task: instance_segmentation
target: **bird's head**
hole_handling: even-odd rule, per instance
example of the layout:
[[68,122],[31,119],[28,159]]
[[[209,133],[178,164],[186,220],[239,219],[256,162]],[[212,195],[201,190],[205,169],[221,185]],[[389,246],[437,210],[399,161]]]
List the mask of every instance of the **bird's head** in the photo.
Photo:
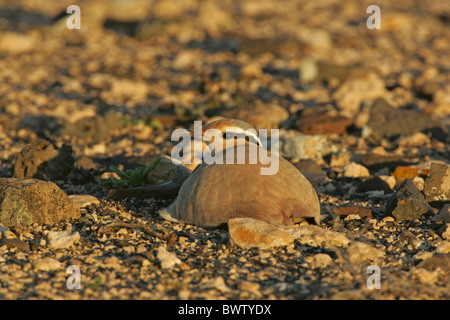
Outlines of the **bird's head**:
[[241,120],[234,119],[224,118],[209,123],[203,127],[202,132],[203,140],[210,143],[225,143],[231,139],[235,139],[234,144],[236,145],[249,143],[253,143],[257,145],[262,146],[261,142],[254,127],[246,122]]

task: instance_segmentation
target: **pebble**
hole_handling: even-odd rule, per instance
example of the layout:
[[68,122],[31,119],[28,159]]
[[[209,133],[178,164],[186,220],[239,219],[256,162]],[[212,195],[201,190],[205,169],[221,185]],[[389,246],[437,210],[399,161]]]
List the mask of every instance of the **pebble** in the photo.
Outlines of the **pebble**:
[[57,270],[61,268],[61,262],[54,258],[48,257],[47,258],[43,258],[36,260],[33,261],[32,264],[35,270],[40,271],[52,271]]
[[332,95],[332,99],[335,100],[340,109],[353,115],[359,112],[361,103],[367,101],[372,101],[376,99],[387,95],[387,91],[385,87],[385,82],[380,77],[373,73],[369,73],[364,75],[356,77],[352,77],[344,81]]
[[167,249],[161,246],[157,248],[157,256],[156,256],[160,263],[162,269],[170,269],[174,267],[174,266],[182,263],[182,262],[174,253],[167,251]]
[[367,177],[371,175],[368,169],[362,165],[358,164],[354,162],[350,162],[350,163],[344,166],[342,174],[344,177],[355,178]]
[[391,196],[387,202],[386,207],[386,214],[391,215],[398,221],[407,220],[413,220],[418,218],[427,212],[431,210],[422,193],[421,193],[410,179],[405,179],[399,187],[397,191]]
[[323,156],[328,153],[327,141],[326,137],[321,135],[299,135],[297,136],[280,139],[281,152],[283,157],[292,158],[306,159],[310,159],[314,160],[319,164],[323,162]]
[[296,125],[297,129],[304,134],[313,135],[344,134],[353,123],[352,119],[344,116],[337,115],[335,116],[326,114],[318,115],[310,115],[302,116],[297,120]]
[[79,232],[75,232],[71,233],[63,231],[49,231],[47,234],[47,245],[51,248],[56,249],[67,248],[71,247],[74,243],[80,239],[80,235]]
[[359,264],[364,263],[368,261],[375,261],[380,258],[386,255],[383,251],[379,250],[368,244],[361,242],[352,242],[352,244],[345,250],[351,263],[355,264]]
[[320,253],[305,258],[305,261],[311,265],[311,268],[315,269],[320,268],[325,268],[329,266],[333,261],[333,260],[328,254]]

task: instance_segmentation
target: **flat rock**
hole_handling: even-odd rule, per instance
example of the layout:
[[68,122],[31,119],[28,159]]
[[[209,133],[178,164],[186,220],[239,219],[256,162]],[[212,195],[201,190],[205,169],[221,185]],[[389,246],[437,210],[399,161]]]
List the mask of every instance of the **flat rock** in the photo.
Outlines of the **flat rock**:
[[399,135],[410,135],[416,132],[422,132],[426,130],[443,130],[442,126],[439,122],[424,114],[413,110],[401,109],[394,108],[387,103],[384,99],[377,99],[371,108],[370,113],[370,117],[363,131],[363,136],[370,137],[374,137],[375,139],[388,138]]
[[275,247],[289,245],[295,240],[294,236],[289,233],[288,229],[280,227],[264,222],[264,221],[251,218],[235,218],[228,221],[228,227],[231,241],[235,244],[244,249],[247,249],[255,247],[262,249],[267,249]]
[[7,227],[19,225],[30,225],[33,223],[52,225],[61,221],[69,221],[79,217],[80,213],[79,209],[73,201],[53,182],[33,179],[0,178],[0,222]]
[[390,172],[391,171],[395,170],[398,166],[402,166],[412,164],[409,162],[404,160],[402,156],[398,155],[383,155],[371,152],[370,152],[363,155],[361,159],[361,163],[370,170],[377,171],[384,168],[388,168]]
[[425,181],[424,190],[425,197],[428,202],[439,201],[450,201],[450,166],[445,164],[437,163],[432,163],[429,170],[428,175]]
[[74,243],[80,239],[80,234],[77,232],[70,233],[63,231],[49,231],[47,235],[47,245],[51,248],[58,249],[71,247]]
[[90,205],[94,204],[98,204],[101,202],[96,197],[89,195],[69,195],[68,197],[73,201],[74,201],[78,208],[83,208]]
[[357,241],[350,244],[350,245],[346,250],[348,257],[350,262],[354,264],[360,264],[369,261],[375,261],[379,258],[385,257],[385,252],[381,251],[370,245],[362,242]]
[[325,114],[317,115],[314,114],[310,115],[302,116],[296,121],[296,126],[299,131],[305,134],[316,135],[341,134],[345,133],[349,127],[353,124],[353,120],[347,117],[339,115],[334,116],[334,115]]
[[344,234],[326,229],[317,226],[311,225],[306,226],[300,226],[293,229],[291,233],[300,243],[309,245],[314,246],[322,246],[327,248],[344,247],[348,246],[350,244],[351,240],[347,238]]
[[358,215],[361,217],[371,217],[372,215],[372,209],[355,206],[344,206],[346,207],[342,207],[336,208],[333,212],[336,214],[340,216]]
[[419,191],[411,179],[405,179],[399,187],[397,191],[391,196],[386,205],[386,214],[391,215],[398,221],[407,220],[413,220],[418,218],[430,210],[431,210],[422,193]]

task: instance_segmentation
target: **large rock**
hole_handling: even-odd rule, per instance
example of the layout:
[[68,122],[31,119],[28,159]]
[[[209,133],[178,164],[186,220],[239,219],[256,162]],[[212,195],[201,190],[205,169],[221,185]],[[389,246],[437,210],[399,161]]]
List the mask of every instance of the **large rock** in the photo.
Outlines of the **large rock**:
[[436,163],[432,163],[427,177],[425,181],[424,190],[425,197],[428,202],[439,201],[450,201],[450,166],[445,164]]
[[34,142],[23,149],[17,156],[14,167],[14,173],[12,177],[22,179],[34,178],[46,180],[60,180],[65,178],[73,168],[75,160],[72,155],[72,148],[68,145],[63,145],[60,149],[53,143],[44,139],[39,139]]
[[386,213],[393,216],[397,221],[408,220],[413,220],[418,218],[427,212],[431,210],[423,195],[420,191],[410,179],[405,179],[400,186],[396,192],[391,196],[386,205]]
[[80,217],[79,207],[53,182],[30,179],[0,178],[0,222],[7,227],[18,225],[30,225],[34,223],[52,225],[61,221],[67,221]]

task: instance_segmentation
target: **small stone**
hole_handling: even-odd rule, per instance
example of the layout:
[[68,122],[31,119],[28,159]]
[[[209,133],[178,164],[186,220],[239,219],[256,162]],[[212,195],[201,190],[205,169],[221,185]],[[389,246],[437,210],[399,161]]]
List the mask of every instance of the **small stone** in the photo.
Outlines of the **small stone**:
[[95,205],[100,204],[100,202],[96,197],[89,195],[69,195],[68,197],[73,201],[74,201],[78,208],[82,208],[95,204]]
[[333,259],[327,254],[320,253],[309,257],[304,258],[306,259],[304,260],[312,266],[310,267],[314,269],[321,268],[325,268],[330,265],[333,261]]
[[351,114],[356,114],[360,110],[360,106],[362,102],[374,100],[381,97],[386,96],[387,92],[384,80],[372,72],[367,74],[350,78],[344,81],[332,95],[332,99],[335,100],[340,109]]
[[345,167],[343,166],[350,164],[351,154],[350,152],[341,152],[337,154],[332,154],[331,157],[330,161],[330,165],[332,168],[337,167]]
[[396,180],[395,177],[386,175],[381,175],[377,177],[381,179],[385,182],[386,182],[390,189],[393,190],[396,184]]
[[4,237],[6,238],[0,238],[0,248],[1,246],[5,246],[9,249],[12,248],[16,248],[21,251],[26,252],[30,251],[30,246],[27,242],[14,238],[8,238]]
[[67,221],[80,217],[80,211],[72,200],[53,182],[34,179],[30,179],[0,178],[0,222],[8,227],[18,225],[30,225],[34,223],[52,225],[61,221]]
[[322,168],[313,160],[309,159],[302,159],[293,165],[303,173],[317,173],[322,172]]
[[406,148],[413,147],[417,147],[431,144],[431,141],[429,137],[425,134],[421,132],[416,132],[414,134],[400,138],[398,142],[399,146],[405,147]]
[[427,212],[431,209],[422,194],[410,179],[405,179],[402,183],[397,191],[391,196],[386,205],[386,214],[391,215],[398,221],[407,220],[413,220],[418,218]]
[[326,229],[317,226],[311,225],[306,226],[300,226],[293,229],[291,233],[300,243],[305,244],[312,246],[322,246],[327,248],[344,247],[349,246],[350,240],[344,234]]
[[348,255],[350,262],[354,264],[358,264],[363,263],[367,261],[374,261],[379,258],[384,257],[385,253],[365,243],[361,242],[353,242],[347,249],[346,251]]
[[56,249],[67,248],[71,247],[74,243],[80,239],[80,234],[77,232],[70,233],[63,231],[49,231],[47,235],[47,245],[51,248]]
[[35,39],[30,35],[20,33],[10,32],[2,32],[0,39],[0,51],[5,52],[11,54],[22,54],[26,52],[31,51],[35,46]]
[[32,264],[35,270],[40,271],[53,271],[61,268],[61,263],[57,260],[53,258],[43,258],[33,261]]
[[323,156],[328,153],[327,140],[325,136],[317,135],[299,135],[297,136],[285,138],[281,141],[280,139],[281,150],[282,156],[289,158],[310,159],[314,160],[319,164],[323,162]]
[[251,218],[235,218],[228,221],[228,227],[231,241],[238,246],[244,249],[256,247],[262,249],[267,249],[275,247],[289,245],[294,241],[294,237],[287,231],[280,227],[264,222],[264,221]]
[[244,280],[239,283],[239,289],[243,291],[255,292],[259,290],[261,284],[253,282],[245,280]]
[[302,116],[297,120],[296,125],[297,129],[304,134],[316,135],[339,134],[343,134],[353,123],[352,119],[347,117],[338,115],[334,116],[326,114],[318,115],[313,114],[311,115]]
[[436,221],[442,221],[448,223],[450,223],[450,204],[447,204],[443,206],[437,215],[433,217],[433,220]]
[[161,268],[164,269],[170,269],[176,265],[181,264],[182,262],[175,254],[168,251],[163,247],[159,247],[157,250],[157,258],[160,262]]
[[241,74],[243,78],[248,78],[246,79],[253,78],[258,78],[262,76],[263,72],[261,68],[258,64],[254,62],[251,62],[244,65],[241,70]]
[[416,166],[398,166],[392,174],[393,177],[400,180],[409,179],[413,179],[416,177],[423,176],[427,174],[428,173],[428,169]]
[[372,210],[369,208],[365,208],[354,206],[347,206],[343,207],[335,208],[334,213],[341,216],[357,215],[361,217],[369,217],[369,219],[372,215]]
[[436,253],[450,253],[450,241],[442,241],[436,248]]
[[350,162],[350,163],[343,167],[343,173],[342,173],[344,177],[355,178],[365,177],[370,176],[370,174],[369,170],[365,167],[361,165],[354,162]]
[[432,163],[429,170],[428,175],[425,181],[424,190],[423,189],[427,202],[439,201],[450,201],[450,165],[438,163]]
[[413,279],[421,283],[426,284],[434,284],[439,278],[440,272],[439,272],[435,270],[430,271],[426,269],[422,268],[418,268],[413,271],[412,278]]
[[422,191],[424,188],[424,179],[421,177],[415,176],[412,180],[415,185],[418,189],[418,190]]

